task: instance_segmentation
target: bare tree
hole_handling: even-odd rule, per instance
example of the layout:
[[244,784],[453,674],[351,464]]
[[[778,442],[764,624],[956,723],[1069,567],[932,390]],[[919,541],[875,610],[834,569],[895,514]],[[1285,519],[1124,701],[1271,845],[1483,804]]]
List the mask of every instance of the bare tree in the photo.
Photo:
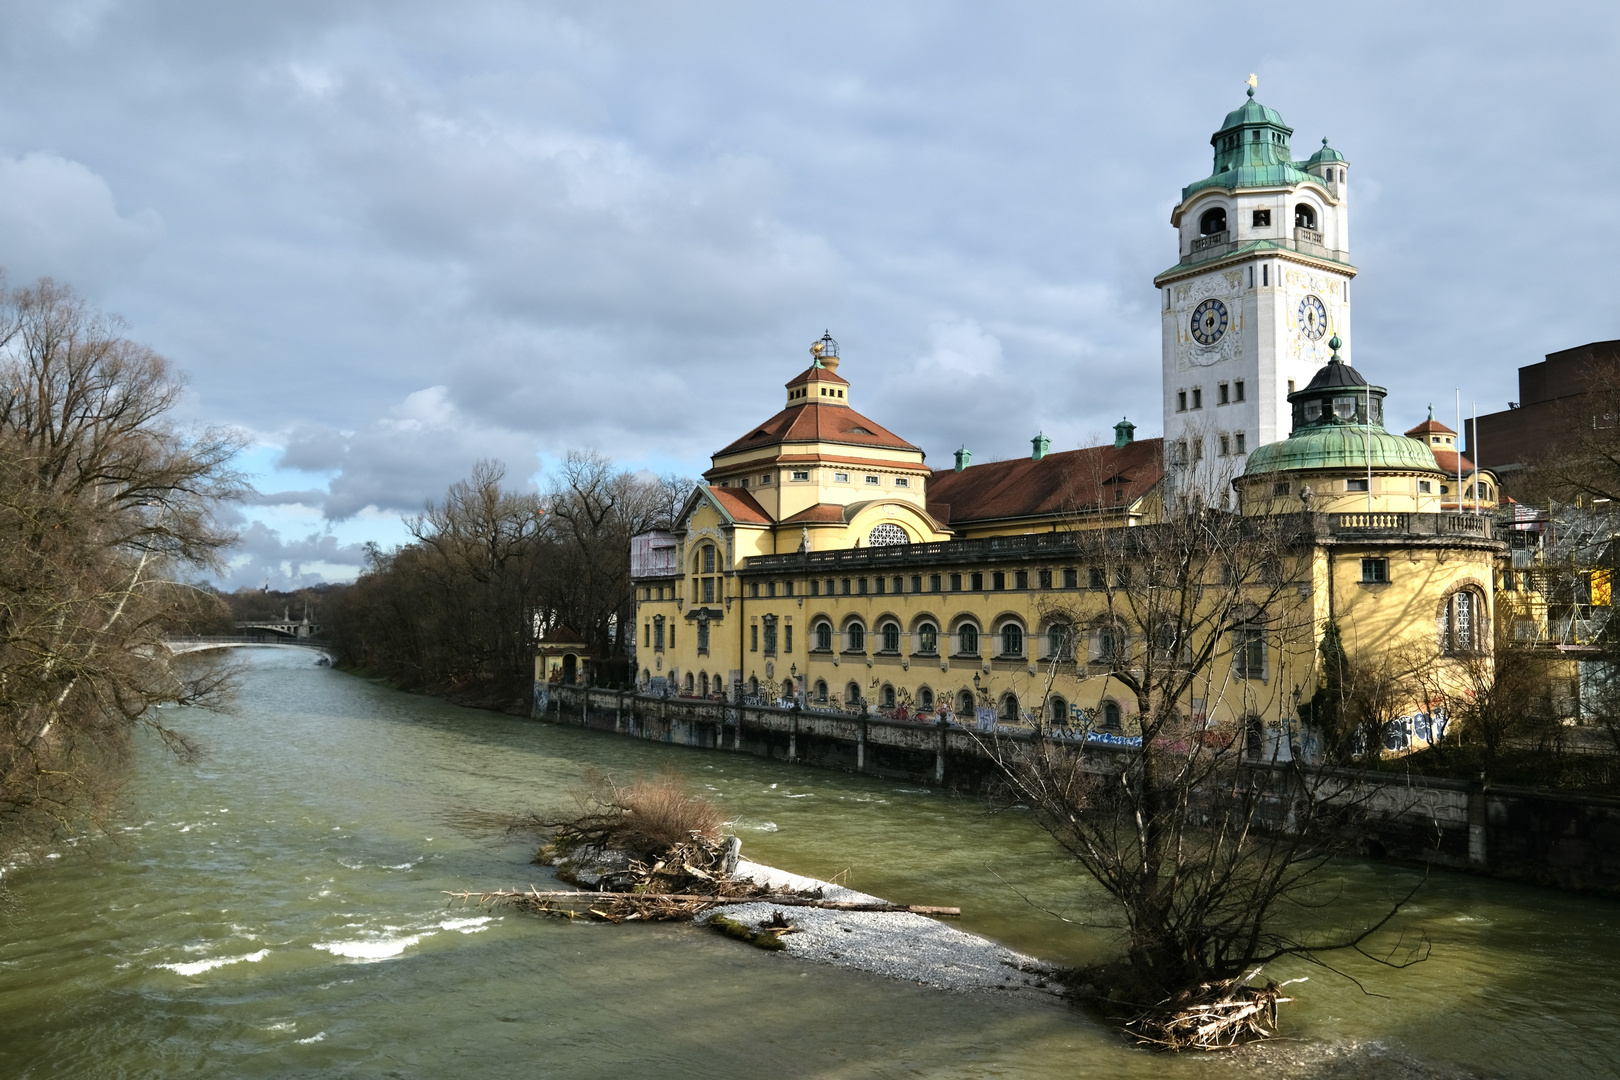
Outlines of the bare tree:
[[188,675],[169,662],[162,637],[219,602],[210,591],[189,587],[181,576],[215,568],[235,536],[216,521],[216,506],[248,490],[230,462],[242,443],[234,433],[216,430],[188,432],[167,419],[184,385],[162,357],[123,336],[122,323],[95,312],[71,290],[45,279],[29,288],[0,292],[0,849],[20,845],[104,804],[121,766],[131,730],[144,724],[184,751],[186,741],[155,721],[154,705],[213,703],[223,687],[217,674],[199,670]]

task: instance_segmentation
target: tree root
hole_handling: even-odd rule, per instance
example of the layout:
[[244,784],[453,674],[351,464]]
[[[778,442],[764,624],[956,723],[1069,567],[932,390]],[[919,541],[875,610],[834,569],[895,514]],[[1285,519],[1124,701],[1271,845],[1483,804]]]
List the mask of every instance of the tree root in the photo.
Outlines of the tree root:
[[1282,995],[1282,988],[1304,978],[1283,983],[1270,981],[1259,987],[1247,985],[1261,970],[1257,968],[1244,977],[1200,985],[1143,1010],[1123,1025],[1142,1043],[1168,1050],[1220,1050],[1279,1035],[1278,1006],[1294,999]]

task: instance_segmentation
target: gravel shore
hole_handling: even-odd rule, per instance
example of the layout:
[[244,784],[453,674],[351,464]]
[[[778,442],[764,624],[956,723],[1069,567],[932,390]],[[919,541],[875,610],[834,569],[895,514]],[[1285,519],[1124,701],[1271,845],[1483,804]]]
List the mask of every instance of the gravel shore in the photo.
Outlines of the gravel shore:
[[[926,916],[900,912],[861,912],[782,906],[763,903],[727,906],[699,917],[700,924],[720,914],[749,926],[758,926],[780,911],[799,931],[782,936],[785,953],[799,959],[846,967],[953,991],[993,991],[1052,998],[1061,994],[1050,965]],[[827,900],[883,903],[879,898],[830,883],[742,860],[735,875],[771,887],[798,891],[820,889]]]

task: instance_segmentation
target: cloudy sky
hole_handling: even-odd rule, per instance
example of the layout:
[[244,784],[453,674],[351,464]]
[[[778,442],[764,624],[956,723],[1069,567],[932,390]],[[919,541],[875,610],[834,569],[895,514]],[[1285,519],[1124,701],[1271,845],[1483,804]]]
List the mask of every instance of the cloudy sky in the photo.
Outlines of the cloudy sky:
[[1485,412],[1516,396],[1515,369],[1559,348],[1618,336],[1620,6],[1609,4],[1360,4],[1285,10],[1188,4],[736,3],[125,0],[6,0],[0,7],[0,259],[13,283],[49,274],[72,283],[191,374],[185,419],[247,429],[261,497],[243,511],[244,545],[229,584],[351,578],[362,541],[398,542],[401,518],[489,455],[536,479],[568,448],[594,448],[632,467],[697,474],[711,452],[771,413],[823,328],[839,339],[856,406],[924,447],[937,465],[964,442],[979,460],[1025,453],[1037,429],[1063,448],[1097,440],[1122,414],[1158,433],[1159,326],[1151,277],[1176,259],[1168,215],[1183,185],[1210,172],[1209,137],[1256,71],[1262,99],[1291,124],[1299,158],[1326,136],[1351,160],[1357,364],[1391,389],[1392,420],[1409,424],[1462,388]]

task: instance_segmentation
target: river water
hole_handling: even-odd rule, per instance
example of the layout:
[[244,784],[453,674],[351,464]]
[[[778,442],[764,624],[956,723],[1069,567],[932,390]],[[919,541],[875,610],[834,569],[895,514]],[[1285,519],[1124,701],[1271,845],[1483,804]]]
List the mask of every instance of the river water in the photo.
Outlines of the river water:
[[[230,715],[170,712],[167,718],[208,745],[208,757],[187,767],[146,745],[115,837],[61,844],[43,864],[7,875],[21,908],[0,925],[0,1077],[19,1077],[815,1077],[1222,1077],[1254,1074],[1240,1057],[1171,1059],[1134,1050],[1089,1017],[1066,1008],[946,992],[771,955],[689,925],[607,926],[446,907],[441,891],[551,883],[548,873],[528,864],[531,846],[469,825],[467,810],[514,811],[556,805],[590,766],[626,777],[669,768],[715,796],[737,824],[748,857],[902,901],[963,906],[962,926],[1039,956],[1069,962],[1104,956],[1118,944],[1107,907],[1021,814],[987,815],[980,803],[886,782],[632,740],[456,708],[318,667],[293,650],[243,650],[243,695]],[[1345,962],[1378,998],[1321,969],[1282,972],[1312,976],[1283,1016],[1289,1032],[1316,1046],[1375,1042],[1397,1053],[1502,1077],[1615,1076],[1620,1055],[1620,905],[1447,874],[1430,882],[1403,927],[1432,940],[1433,958],[1401,972]],[[1345,866],[1345,912],[1366,911],[1410,878],[1399,868]]]

